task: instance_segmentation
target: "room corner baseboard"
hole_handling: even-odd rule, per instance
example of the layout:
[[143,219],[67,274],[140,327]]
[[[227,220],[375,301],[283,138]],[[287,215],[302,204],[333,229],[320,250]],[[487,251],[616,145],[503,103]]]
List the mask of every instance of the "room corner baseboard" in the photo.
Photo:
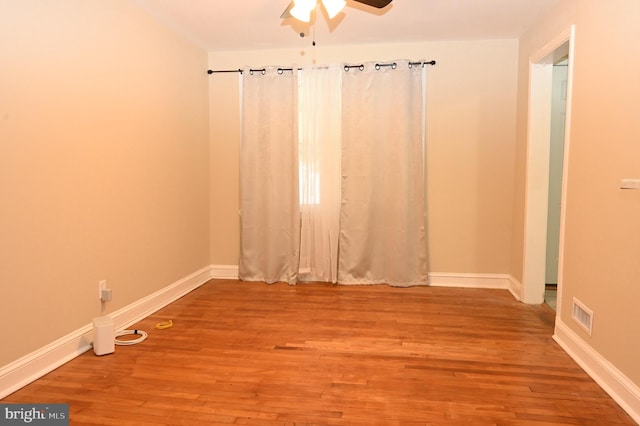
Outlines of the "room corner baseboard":
[[509,275],[509,285],[508,289],[512,295],[517,299],[515,300],[522,301],[523,299],[523,291],[524,289],[522,283],[521,283],[513,277]]
[[[93,327],[90,323],[27,355],[15,361],[0,368],[0,399],[5,397],[43,376],[92,348]],[[207,282],[212,278],[212,267],[208,266],[164,288],[108,315],[113,319],[115,330],[121,330],[145,318]]]
[[239,269],[238,265],[211,265],[211,277],[215,279],[238,279]]
[[640,425],[640,388],[582,339],[567,325],[558,317],[556,317],[554,339],[587,373],[592,378]]

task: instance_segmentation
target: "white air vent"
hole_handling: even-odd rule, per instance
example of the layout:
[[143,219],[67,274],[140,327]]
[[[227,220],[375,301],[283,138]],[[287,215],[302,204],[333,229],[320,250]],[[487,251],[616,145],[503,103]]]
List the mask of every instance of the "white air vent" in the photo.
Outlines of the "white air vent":
[[588,308],[582,303],[574,297],[573,300],[573,318],[578,324],[584,328],[587,333],[591,336],[592,332],[593,315],[593,311]]

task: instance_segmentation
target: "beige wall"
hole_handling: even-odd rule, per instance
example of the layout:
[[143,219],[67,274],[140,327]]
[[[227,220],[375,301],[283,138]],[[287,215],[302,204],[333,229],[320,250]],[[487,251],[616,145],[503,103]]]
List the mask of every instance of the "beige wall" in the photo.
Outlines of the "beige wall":
[[[636,360],[640,349],[640,319],[637,306],[638,282],[640,275],[640,191],[619,190],[620,181],[624,178],[640,178],[640,118],[636,104],[640,96],[640,14],[640,3],[636,0],[581,0],[563,2],[557,10],[522,39],[518,115],[517,188],[521,188],[525,166],[523,154],[526,144],[526,90],[528,76],[523,68],[523,61],[556,34],[554,30],[576,23],[575,39],[573,103],[567,189],[564,270],[561,278],[562,286],[561,321],[567,325],[591,347],[636,384],[640,384],[640,366]],[[593,334],[589,337],[572,319],[572,303],[574,296],[594,311]],[[514,221],[514,275],[522,274],[518,256],[522,241],[520,218]],[[522,210],[518,200],[515,211],[518,217]],[[524,199],[521,189],[515,199]]]
[[[604,2],[591,0],[579,3],[577,8],[574,101],[568,189],[565,266],[563,296],[563,320],[584,337],[589,344],[636,383],[640,385],[640,366],[637,361],[640,350],[640,319],[637,300],[640,271],[640,191],[623,191],[618,188],[622,178],[640,178],[640,117],[637,106],[640,93],[640,3],[636,0],[615,0]],[[572,323],[570,305],[575,296],[595,312],[593,337],[589,338]]]
[[92,1],[80,0],[46,1],[21,0],[0,2],[0,334],[3,342],[0,352],[0,367],[89,323],[102,312],[97,295],[98,280],[105,279],[113,290],[113,301],[107,304],[106,314],[123,307],[208,265],[208,136],[207,53],[189,45],[126,1]]
[[[510,254],[512,225],[515,121],[518,49],[516,40],[488,40],[482,41],[421,43],[417,44],[322,47],[320,40],[315,51],[307,43],[299,49],[241,52],[210,52],[209,65],[214,69],[236,69],[243,66],[284,65],[304,66],[337,62],[356,63],[369,60],[390,60],[398,58],[437,60],[437,66],[428,68],[428,198],[430,270],[434,272],[479,273],[508,273],[511,263]],[[211,180],[212,201],[211,243],[212,265],[237,265],[239,245],[238,216],[238,153],[239,135],[238,74],[215,74],[210,77],[211,105],[211,143],[212,173]]]

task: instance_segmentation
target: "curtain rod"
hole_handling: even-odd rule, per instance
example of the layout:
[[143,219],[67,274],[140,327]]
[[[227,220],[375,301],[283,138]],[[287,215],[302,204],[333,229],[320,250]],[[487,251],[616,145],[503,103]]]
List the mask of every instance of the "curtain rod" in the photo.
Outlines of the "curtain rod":
[[[429,61],[408,62],[410,67],[415,66],[420,66],[431,65],[435,67],[436,63],[437,62],[434,60]],[[210,69],[206,71],[208,74],[221,73],[243,73],[243,69],[225,70],[212,70]],[[391,67],[395,69],[398,65],[394,62],[395,63],[376,63],[375,68],[379,70],[380,68],[385,67]],[[349,71],[350,69],[357,68],[362,71],[364,68],[364,64],[357,65],[345,65],[344,68],[345,71]],[[266,68],[260,68],[258,69],[249,69],[249,72],[262,72],[263,74],[266,72]],[[286,71],[293,71],[293,68],[279,68],[276,70],[280,73]],[[297,68],[297,70],[302,70],[302,68]]]

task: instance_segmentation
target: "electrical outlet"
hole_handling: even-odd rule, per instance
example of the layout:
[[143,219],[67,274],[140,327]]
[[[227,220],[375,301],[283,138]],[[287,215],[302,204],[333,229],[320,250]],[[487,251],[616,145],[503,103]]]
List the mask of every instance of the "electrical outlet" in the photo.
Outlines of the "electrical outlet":
[[640,189],[640,179],[622,179],[620,188],[623,189]]
[[102,290],[106,290],[107,288],[107,282],[106,280],[103,280],[99,281],[99,291],[98,293],[99,299],[103,300],[102,299]]

